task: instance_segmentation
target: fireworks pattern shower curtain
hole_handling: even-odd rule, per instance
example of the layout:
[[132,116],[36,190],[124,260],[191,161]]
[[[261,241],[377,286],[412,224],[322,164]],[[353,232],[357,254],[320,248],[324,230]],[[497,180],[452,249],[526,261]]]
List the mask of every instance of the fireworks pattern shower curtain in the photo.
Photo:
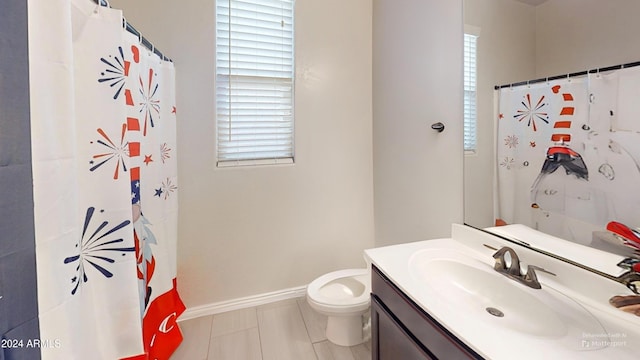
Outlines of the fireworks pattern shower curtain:
[[99,6],[89,0],[30,0],[29,5],[31,108],[36,248],[40,337],[47,345],[40,348],[43,359],[167,359],[183,339],[175,320],[185,310],[176,289],[177,175],[175,132],[176,117],[173,64],[162,60],[139,44],[140,39],[124,30],[121,11]]
[[581,77],[500,89],[497,138],[497,222],[520,223],[577,243],[594,246],[593,232],[603,230],[611,222],[619,222],[631,228],[640,227],[640,101],[640,68],[634,67],[601,73],[597,72]]

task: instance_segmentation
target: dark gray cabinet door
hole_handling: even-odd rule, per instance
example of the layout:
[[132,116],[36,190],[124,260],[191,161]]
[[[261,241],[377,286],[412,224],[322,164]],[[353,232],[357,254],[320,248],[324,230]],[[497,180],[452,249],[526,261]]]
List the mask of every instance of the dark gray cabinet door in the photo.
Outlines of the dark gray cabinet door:
[[395,321],[389,313],[383,308],[375,297],[372,297],[372,327],[373,331],[372,338],[372,358],[375,360],[408,359],[436,359],[429,355],[416,343],[406,331],[401,324]]

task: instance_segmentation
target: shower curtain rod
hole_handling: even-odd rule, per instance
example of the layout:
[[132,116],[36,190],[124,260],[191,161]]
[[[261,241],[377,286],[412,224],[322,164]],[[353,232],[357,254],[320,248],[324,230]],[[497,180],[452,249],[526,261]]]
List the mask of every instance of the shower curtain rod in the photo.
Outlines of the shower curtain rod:
[[[126,30],[135,35],[139,37],[142,45],[146,48],[150,50],[157,55],[163,60],[173,62],[172,59],[168,58],[137,30],[123,18],[123,23],[126,28]],[[107,7],[111,8],[111,7],[107,0],[92,0],[98,5]]]
[[500,85],[496,85],[493,89],[498,90],[502,88],[513,87],[532,84],[554,80],[569,78],[574,77],[583,76],[592,73],[604,72],[614,70],[618,70],[631,67],[640,66],[640,61],[635,62],[600,68],[593,69],[586,71],[584,71],[549,77],[541,78],[533,80],[519,82],[515,83]]

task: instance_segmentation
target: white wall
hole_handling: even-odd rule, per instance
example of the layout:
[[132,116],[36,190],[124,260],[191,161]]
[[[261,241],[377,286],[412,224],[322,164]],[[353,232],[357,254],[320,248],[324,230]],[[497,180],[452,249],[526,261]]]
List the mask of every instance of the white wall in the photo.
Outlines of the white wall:
[[634,0],[550,0],[537,7],[536,69],[537,77],[551,76],[632,62],[640,61],[640,42],[637,37],[640,32],[640,22],[637,17],[640,12],[640,1]]
[[478,227],[494,226],[493,203],[493,177],[495,169],[494,144],[495,144],[494,86],[533,79],[535,75],[535,24],[535,7],[511,0],[464,0],[464,20],[466,24],[481,28],[477,46],[478,86],[477,111],[478,117],[477,150],[475,154],[465,156],[464,173],[465,222]]
[[[462,222],[463,213],[462,154],[463,93],[462,86],[462,0],[373,0],[373,7],[373,70],[374,182],[376,246],[450,236],[451,222]],[[445,132],[437,133],[430,126],[437,122],[445,123]]]
[[192,307],[304,285],[323,273],[341,268],[365,266],[362,251],[374,245],[372,158],[372,39],[372,0],[296,0],[296,90],[295,95],[296,165],[219,169],[215,167],[214,57],[215,51],[214,0],[191,0],[158,2],[151,0],[110,0],[111,5],[124,10],[125,17],[160,49],[174,60],[177,70],[177,90],[180,216],[179,222],[178,265],[179,290],[187,306]]

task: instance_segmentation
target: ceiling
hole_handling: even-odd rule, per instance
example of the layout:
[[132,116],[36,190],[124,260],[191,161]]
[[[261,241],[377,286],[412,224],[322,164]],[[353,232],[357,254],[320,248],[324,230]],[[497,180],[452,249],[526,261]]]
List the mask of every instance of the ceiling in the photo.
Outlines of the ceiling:
[[536,6],[541,4],[547,1],[548,0],[516,0],[516,1],[527,4],[534,6]]

